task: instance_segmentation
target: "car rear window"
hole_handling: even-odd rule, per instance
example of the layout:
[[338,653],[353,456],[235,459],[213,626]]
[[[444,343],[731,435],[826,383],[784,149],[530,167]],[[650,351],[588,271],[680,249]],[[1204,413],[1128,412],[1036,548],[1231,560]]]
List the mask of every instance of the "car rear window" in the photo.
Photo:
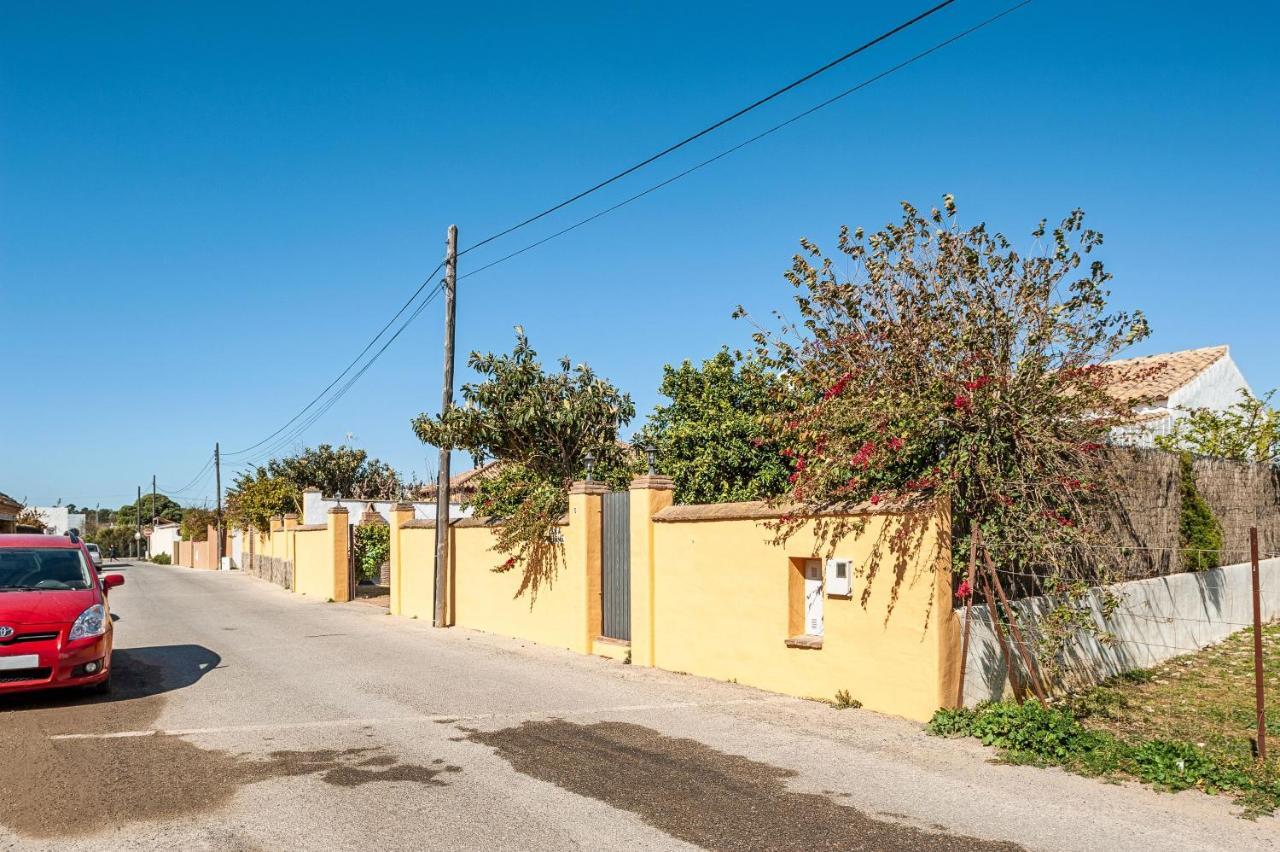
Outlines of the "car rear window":
[[0,548],[0,592],[16,590],[82,590],[91,588],[92,580],[80,550],[71,548]]

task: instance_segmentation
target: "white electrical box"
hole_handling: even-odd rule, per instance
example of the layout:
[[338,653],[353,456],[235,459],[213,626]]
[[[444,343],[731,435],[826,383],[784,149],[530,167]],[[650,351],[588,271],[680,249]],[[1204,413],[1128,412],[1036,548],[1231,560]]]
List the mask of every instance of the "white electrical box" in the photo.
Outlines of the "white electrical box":
[[852,581],[852,560],[836,558],[827,560],[826,585],[826,591],[829,596],[851,596]]

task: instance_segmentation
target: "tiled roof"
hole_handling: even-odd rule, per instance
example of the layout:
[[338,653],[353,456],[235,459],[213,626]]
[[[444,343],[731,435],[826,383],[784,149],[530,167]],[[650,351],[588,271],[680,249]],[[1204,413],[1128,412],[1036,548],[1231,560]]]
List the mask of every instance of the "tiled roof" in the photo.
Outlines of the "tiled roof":
[[1109,392],[1118,399],[1134,402],[1149,401],[1155,403],[1165,400],[1175,391],[1188,383],[1210,366],[1228,354],[1228,347],[1224,345],[1111,361],[1105,365],[1110,373]]
[[8,495],[0,491],[0,505],[10,505],[21,508],[22,504],[12,498]]

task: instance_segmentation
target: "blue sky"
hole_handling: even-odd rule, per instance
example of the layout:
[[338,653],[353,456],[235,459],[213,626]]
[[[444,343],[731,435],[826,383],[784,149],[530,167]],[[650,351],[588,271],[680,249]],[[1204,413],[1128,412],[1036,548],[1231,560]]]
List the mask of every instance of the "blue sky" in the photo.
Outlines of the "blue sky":
[[[440,260],[447,224],[457,222],[464,247],[640,159],[921,10],[927,3],[814,3],[780,16],[778,4],[345,4],[7,3],[0,33],[0,362],[6,366],[0,433],[0,490],[37,502],[119,505],[153,474],[170,490],[195,477],[216,440],[232,451],[265,438],[327,384]],[[1041,1],[794,126],[586,227],[462,283],[459,297],[458,350],[509,348],[517,322],[547,360],[568,353],[631,391],[643,416],[656,402],[661,365],[745,343],[750,329],[729,315],[738,302],[757,313],[786,307],[790,290],[781,277],[802,235],[830,245],[840,224],[877,226],[895,217],[900,199],[926,206],[954,192],[963,216],[1019,236],[1079,205],[1105,237],[1115,305],[1147,311],[1155,333],[1136,353],[1227,343],[1256,390],[1280,385],[1274,326],[1280,313],[1271,204],[1280,192],[1277,38],[1280,16],[1272,3],[1237,3],[1212,15],[1193,2],[1124,3]],[[406,471],[433,471],[434,453],[411,434],[410,417],[439,407],[441,322],[434,305],[302,440],[356,443]],[[628,196],[993,14],[1008,3],[962,0],[934,18],[574,208],[463,258],[464,272]],[[214,494],[209,474],[180,496],[197,502]]]

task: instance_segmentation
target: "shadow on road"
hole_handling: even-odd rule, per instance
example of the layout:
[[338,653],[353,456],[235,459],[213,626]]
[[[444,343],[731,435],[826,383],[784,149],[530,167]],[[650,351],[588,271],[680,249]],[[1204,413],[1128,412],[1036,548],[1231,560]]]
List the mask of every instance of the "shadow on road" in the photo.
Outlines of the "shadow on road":
[[0,711],[29,710],[120,702],[160,695],[191,686],[221,662],[221,656],[201,645],[171,645],[114,650],[112,657],[112,691],[106,694],[92,695],[68,689],[0,697]]

